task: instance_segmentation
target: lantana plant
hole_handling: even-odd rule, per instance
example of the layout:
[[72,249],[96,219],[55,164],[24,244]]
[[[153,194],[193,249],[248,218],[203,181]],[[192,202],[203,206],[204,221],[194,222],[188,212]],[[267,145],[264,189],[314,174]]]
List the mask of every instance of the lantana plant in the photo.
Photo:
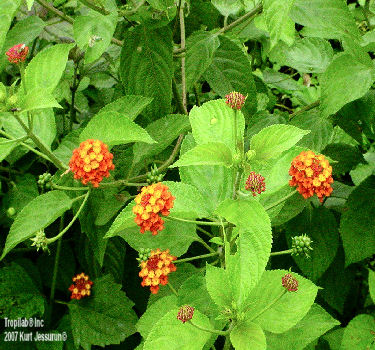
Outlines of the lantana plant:
[[[44,325],[42,330],[27,324],[22,330],[5,328],[0,350],[21,347],[56,349],[88,350],[100,347],[143,350],[191,350],[212,349],[235,350],[370,349],[374,342],[375,258],[374,218],[375,172],[374,65],[372,61],[374,10],[370,0],[347,4],[341,0],[319,1],[286,0],[240,1],[166,0],[36,1],[7,0],[0,2],[0,185],[1,197],[0,316],[9,320],[27,319]],[[21,331],[30,335],[30,342],[19,344]]]

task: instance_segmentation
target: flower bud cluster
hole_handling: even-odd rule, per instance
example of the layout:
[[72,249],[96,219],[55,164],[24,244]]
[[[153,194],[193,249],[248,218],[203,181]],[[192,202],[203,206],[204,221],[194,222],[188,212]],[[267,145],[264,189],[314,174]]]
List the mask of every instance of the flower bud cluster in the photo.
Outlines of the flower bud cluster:
[[304,255],[308,258],[310,257],[309,253],[314,249],[310,246],[313,241],[306,235],[300,235],[302,236],[298,236],[292,237],[292,255]]
[[155,163],[151,169],[151,171],[147,173],[147,183],[150,184],[161,182],[163,179],[164,175],[159,173],[157,166],[156,167]]
[[50,190],[51,188],[51,181],[52,175],[49,173],[47,172],[39,176],[38,180],[37,182],[39,187],[43,190]]
[[139,253],[138,251],[139,257],[136,259],[141,262],[143,261],[147,261],[150,258],[151,254],[151,249],[149,248],[140,248]]
[[37,231],[35,236],[30,240],[34,242],[30,245],[36,247],[36,248],[38,252],[40,248],[41,249],[44,251],[48,251],[48,242],[44,232],[44,230],[41,230]]

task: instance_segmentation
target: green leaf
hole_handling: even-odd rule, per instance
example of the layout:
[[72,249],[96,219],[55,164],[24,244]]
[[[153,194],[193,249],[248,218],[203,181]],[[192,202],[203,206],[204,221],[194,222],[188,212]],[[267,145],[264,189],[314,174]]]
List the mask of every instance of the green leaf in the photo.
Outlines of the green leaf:
[[[181,321],[177,320],[177,314],[179,310],[178,308],[174,308],[160,319],[153,327],[146,340],[143,349],[148,350],[160,349],[167,350],[201,350],[211,335],[209,332],[200,330],[188,323],[183,324]],[[195,309],[192,321],[199,326],[208,329],[213,329],[207,317]]]
[[196,274],[185,280],[181,286],[178,291],[178,305],[189,305],[197,309],[204,314],[210,318],[214,318],[218,315],[219,311],[217,307],[214,303],[209,294],[207,290],[206,281],[205,276]]
[[16,23],[8,33],[6,37],[4,45],[1,50],[1,43],[0,46],[0,52],[4,54],[0,59],[0,72],[7,63],[9,63],[5,55],[5,52],[10,48],[17,44],[22,43],[26,45],[30,44],[35,38],[39,36],[45,26],[44,21],[40,17],[36,16],[27,16],[26,18]]
[[375,215],[374,217],[375,203],[373,200],[375,193],[375,176],[369,177],[353,190],[348,199],[346,205],[347,210],[344,211],[341,217],[340,227],[340,231],[343,242],[345,253],[345,261],[346,267],[352,263],[357,262],[369,257],[375,253],[375,242],[373,238],[375,233]]
[[306,35],[314,37],[320,37],[328,39],[341,39],[349,34],[354,38],[359,38],[359,31],[355,21],[345,2],[338,0],[331,0],[328,2],[324,0],[311,0],[307,2],[303,0],[295,0],[290,15],[295,22],[305,26],[304,31]]
[[265,0],[263,1],[265,20],[267,29],[270,34],[271,44],[271,48],[276,45],[278,41],[282,40],[289,45],[293,45],[295,34],[295,26],[293,21],[290,17],[290,12],[293,6],[294,0]]
[[79,48],[86,51],[84,58],[85,64],[91,63],[99,58],[103,54],[110,44],[117,22],[117,8],[115,0],[107,0],[105,6],[106,10],[110,12],[108,15],[103,15],[96,11],[90,9],[87,15],[81,16],[77,16],[74,21],[73,27],[74,33],[74,38]]
[[350,54],[342,53],[335,56],[325,72],[321,77],[321,86],[322,90],[321,105],[322,116],[326,117],[337,112],[346,104],[362,97],[367,93],[375,79],[374,76],[374,70],[372,62],[369,56],[366,53],[365,62],[358,60]]
[[[192,133],[196,143],[198,144],[204,144],[212,142],[218,142],[218,140],[228,146],[232,153],[236,151],[234,136],[234,120],[236,112],[225,104],[224,100],[214,100],[205,103],[200,107],[193,107],[189,114],[190,121],[192,128]],[[240,140],[243,138],[245,125],[243,114],[241,112],[237,112],[237,135]]]
[[25,270],[19,265],[13,262],[9,265],[0,269],[0,316],[2,319],[7,318],[11,319],[24,318],[29,318],[35,315],[43,316],[44,311],[44,298],[35,285],[33,281]]
[[110,112],[117,112],[127,116],[132,122],[144,109],[146,107],[152,102],[153,98],[136,95],[126,95],[128,96],[123,96],[112,102],[106,105],[101,109],[99,113]]
[[300,114],[293,118],[290,124],[305,130],[310,130],[310,133],[304,136],[296,145],[307,148],[312,150],[316,152],[320,152],[327,146],[331,139],[333,131],[332,123],[327,119],[322,117],[320,112],[316,109]]
[[274,51],[280,51],[276,55],[284,55],[283,59],[277,60],[279,64],[286,65],[291,67],[302,73],[323,73],[330,63],[333,57],[333,49],[328,41],[320,38],[304,38],[297,40],[290,48],[286,45],[277,45],[274,49]]
[[373,349],[374,343],[374,337],[373,333],[375,328],[375,320],[373,316],[365,314],[361,314],[353,318],[349,323],[345,329],[340,349],[344,350],[363,349]]
[[177,167],[187,166],[192,165],[219,165],[229,167],[232,165],[232,155],[231,151],[226,144],[219,142],[212,142],[205,144],[200,144],[185,153],[180,157],[178,161],[171,165],[170,168]]
[[255,199],[245,200],[235,200],[227,199],[217,208],[216,213],[236,225],[234,233],[239,232],[239,237],[237,241],[238,247],[236,254],[228,265],[227,270],[231,280],[231,285],[235,299],[238,304],[242,304],[247,298],[249,294],[261,278],[269,258],[272,242],[272,233],[270,220],[264,208]]
[[231,15],[236,15],[243,7],[241,0],[211,0],[211,2],[224,17],[227,17]]
[[70,315],[74,340],[76,347],[82,346],[85,350],[91,349],[91,345],[98,345],[103,347],[112,344],[118,344],[126,338],[136,332],[135,325],[137,317],[132,308],[134,304],[125,294],[121,289],[121,285],[114,283],[112,275],[107,275],[94,281],[92,288],[92,295],[85,299],[78,301],[72,301],[68,304]]
[[73,150],[79,146],[79,135],[81,131],[80,129],[76,129],[78,130],[74,130],[64,137],[56,150],[52,151],[62,162],[67,164],[70,160],[71,159]]
[[[14,16],[20,5],[21,1],[22,0],[3,0],[0,5],[0,48],[2,48],[4,44],[5,38],[10,26]],[[7,51],[10,47],[8,47],[4,49]]]
[[276,124],[270,126],[263,129],[257,134],[252,137],[250,143],[250,149],[254,150],[256,153],[254,160],[262,160],[262,161],[271,159],[281,155],[282,152],[289,149],[297,143],[302,137],[310,132],[309,130],[303,130],[291,125],[280,124]]
[[172,35],[170,30],[166,27],[155,29],[153,30],[141,25],[132,30],[128,30],[125,34],[124,39],[125,45],[123,46],[121,54],[120,74],[126,95],[135,94],[154,98],[153,102],[145,109],[145,114],[156,116],[164,116],[171,111],[173,63]]
[[207,264],[206,267],[206,286],[209,293],[212,299],[219,307],[224,308],[232,308],[233,293],[232,288],[228,287],[230,282],[229,281],[230,276],[229,276],[227,271],[222,268],[217,267]]
[[248,57],[237,44],[226,37],[222,36],[220,38],[220,46],[215,52],[212,64],[207,69],[204,74],[204,76],[212,89],[223,98],[229,93],[233,91],[236,91],[248,96],[243,108],[242,111],[247,114],[253,114],[256,110],[256,90],[255,83],[253,78],[251,65]]
[[198,31],[190,35],[186,42],[186,87],[188,91],[200,78],[212,62],[215,51],[219,47],[220,43],[218,36],[205,31]]
[[347,144],[341,143],[331,143],[322,151],[324,154],[334,160],[336,162],[332,162],[333,174],[344,174],[352,169],[360,163],[364,163],[366,162],[363,156],[361,151],[356,147]]
[[[232,175],[233,169],[220,166],[188,166],[179,168],[180,176],[182,182],[195,186],[202,195],[203,198],[210,199],[205,201],[205,205],[207,210],[211,215],[219,204],[226,198],[230,197],[233,190]],[[188,134],[184,139],[181,148],[181,156],[187,151],[195,146],[195,142],[192,134]]]
[[164,11],[168,9],[169,7],[173,7],[174,5],[174,0],[151,0],[147,2],[154,8],[160,11]]
[[92,118],[80,135],[80,142],[89,139],[98,139],[110,146],[135,142],[156,143],[148,134],[145,130],[135,123],[130,120],[127,116],[116,112],[104,112],[96,115]]
[[144,339],[146,339],[153,327],[155,323],[159,320],[172,309],[174,309],[178,306],[177,302],[177,298],[174,294],[172,295],[166,296],[156,301],[146,309],[145,313],[141,317],[136,325],[137,331],[141,334]]
[[369,269],[368,274],[369,272],[368,278],[369,290],[371,298],[375,304],[375,272],[373,270]]
[[141,248],[145,248],[156,249],[155,246],[163,250],[170,249],[171,255],[179,256],[185,253],[193,241],[199,241],[199,237],[196,233],[196,226],[190,223],[186,223],[168,220],[165,220],[164,229],[154,236],[148,231],[143,234],[140,233],[139,227],[135,224],[134,219],[135,215],[130,211],[135,204],[131,203],[118,216],[107,233],[104,238],[109,238],[115,236],[119,236],[125,240],[133,249],[138,250]]
[[57,44],[46,48],[36,55],[27,66],[25,73],[25,83],[27,91],[39,88],[40,89],[45,89],[45,91],[50,93],[55,89],[61,78],[68,60],[68,55],[70,50],[73,46],[73,44]]
[[287,237],[288,245],[291,249],[291,241],[292,237],[304,234],[307,234],[313,242],[310,246],[314,249],[309,252],[310,258],[306,258],[304,255],[300,256],[293,255],[293,257],[301,271],[309,278],[315,281],[323,275],[335,258],[339,244],[339,234],[336,220],[333,214],[327,209],[322,207],[311,210],[305,209],[306,210],[287,224]]
[[63,108],[56,100],[53,96],[49,91],[42,88],[37,88],[28,92],[21,100],[20,105],[22,112],[31,111],[31,110],[48,108],[52,108],[54,107],[59,108]]
[[336,320],[320,306],[317,304],[313,304],[311,308],[304,318],[293,327],[282,334],[266,333],[267,339],[267,349],[272,350],[303,350],[309,344],[332,328],[340,324],[341,323]]
[[290,272],[285,270],[270,270],[264,272],[256,288],[252,290],[248,299],[248,310],[245,315],[246,319],[258,324],[265,330],[274,333],[282,333],[288,330],[299,322],[307,313],[314,302],[318,289],[312,282],[295,273],[291,273],[298,281],[298,292],[287,292],[282,285],[281,280],[284,275]]
[[[52,223],[66,211],[71,208],[72,201],[63,191],[52,191],[39,196],[27,204],[17,216],[16,219],[12,225],[8,234],[3,252],[0,261],[4,258],[7,253],[20,243],[34,236],[37,231],[46,227]],[[38,212],[38,216],[34,214]]]
[[7,156],[20,142],[20,140],[11,140],[4,138],[0,138],[0,161],[4,160]]
[[266,338],[261,327],[255,323],[247,321],[243,321],[238,323],[233,329],[230,334],[230,339],[233,345],[236,350],[264,350],[268,349],[266,342]]
[[209,215],[206,209],[206,204],[209,199],[203,197],[199,191],[193,186],[179,182],[165,181],[162,183],[169,187],[169,190],[175,198],[173,207],[170,211],[171,216],[187,218],[191,218],[191,219],[208,217]]
[[188,116],[184,115],[177,114],[169,115],[164,117],[153,122],[146,127],[148,134],[158,143],[150,145],[142,143],[138,143],[134,145],[133,154],[134,152],[134,163],[138,163],[147,158],[158,154],[165,149],[181,134],[185,132],[190,129],[190,124]]

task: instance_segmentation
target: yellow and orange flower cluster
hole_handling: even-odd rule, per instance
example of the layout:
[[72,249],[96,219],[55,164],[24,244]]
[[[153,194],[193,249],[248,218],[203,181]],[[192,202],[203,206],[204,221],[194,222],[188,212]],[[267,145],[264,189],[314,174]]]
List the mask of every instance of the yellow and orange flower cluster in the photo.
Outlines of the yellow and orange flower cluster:
[[171,208],[173,208],[175,196],[174,198],[167,187],[161,183],[157,183],[142,188],[141,193],[139,193],[135,199],[136,204],[133,208],[133,213],[136,214],[135,221],[140,228],[140,232],[151,231],[153,236],[155,235],[160,231],[164,229],[164,221],[159,214],[164,216],[168,216]]
[[77,275],[72,279],[74,283],[69,287],[69,291],[73,292],[72,293],[70,298],[73,299],[79,300],[84,297],[89,296],[90,296],[91,292],[91,287],[93,284],[93,282],[89,280],[89,276],[88,276],[83,273]]
[[141,269],[139,273],[139,277],[143,278],[141,284],[144,288],[144,286],[149,286],[152,294],[157,294],[159,288],[159,284],[164,285],[168,284],[168,273],[176,271],[176,267],[172,262],[178,258],[169,254],[169,249],[162,251],[159,248],[155,251],[151,250],[150,256],[147,261],[143,261],[140,263]]
[[81,179],[81,182],[85,185],[90,181],[94,187],[98,187],[100,182],[103,180],[103,177],[109,177],[109,170],[114,170],[114,165],[112,162],[113,154],[109,152],[107,145],[98,140],[88,139],[80,144],[79,148],[78,148],[73,151],[73,155],[69,163],[69,168],[73,171],[75,179]]
[[325,158],[324,155],[318,155],[309,150],[301,152],[298,156],[293,159],[289,174],[293,178],[288,182],[292,186],[296,186],[298,191],[305,199],[311,197],[316,194],[322,203],[325,196],[330,196],[332,190],[331,184],[333,183],[332,172],[332,168],[329,163]]

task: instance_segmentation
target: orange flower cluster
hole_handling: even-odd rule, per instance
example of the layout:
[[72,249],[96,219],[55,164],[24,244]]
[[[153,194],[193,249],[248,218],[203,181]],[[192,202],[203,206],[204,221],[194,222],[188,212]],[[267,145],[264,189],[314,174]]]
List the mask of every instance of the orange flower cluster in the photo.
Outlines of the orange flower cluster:
[[168,273],[176,271],[176,266],[171,262],[177,259],[176,257],[169,254],[169,249],[162,251],[159,248],[155,251],[151,251],[149,259],[140,263],[142,269],[139,273],[139,277],[143,278],[141,284],[144,288],[144,286],[149,286],[152,294],[157,294],[159,288],[159,284],[164,285],[168,284]]
[[24,62],[27,56],[29,49],[29,47],[24,44],[18,44],[9,49],[6,53],[9,62],[17,64],[21,62]]
[[91,292],[91,287],[93,283],[93,282],[89,280],[89,276],[88,276],[83,273],[79,274],[78,274],[72,279],[74,283],[69,287],[69,291],[72,291],[71,298],[72,299],[80,300],[82,297],[90,296]]
[[94,187],[98,187],[100,182],[103,180],[103,177],[109,177],[109,170],[114,170],[114,165],[112,162],[113,154],[109,152],[106,144],[98,140],[89,139],[81,143],[79,147],[73,151],[73,155],[69,163],[69,168],[73,171],[75,179],[81,179],[81,182],[85,185],[90,181]]
[[293,159],[289,173],[293,177],[289,182],[290,186],[296,186],[298,191],[305,199],[311,197],[316,194],[322,203],[325,196],[330,196],[332,190],[331,184],[333,183],[332,172],[332,168],[323,155],[317,155],[310,150],[301,152],[298,156]]
[[159,213],[164,216],[168,216],[171,208],[173,208],[175,197],[172,196],[167,186],[160,183],[156,183],[142,188],[141,193],[139,193],[135,199],[136,204],[133,208],[133,213],[136,214],[135,221],[140,228],[140,232],[151,231],[153,236],[155,235],[160,231],[164,229],[164,220],[159,215]]

